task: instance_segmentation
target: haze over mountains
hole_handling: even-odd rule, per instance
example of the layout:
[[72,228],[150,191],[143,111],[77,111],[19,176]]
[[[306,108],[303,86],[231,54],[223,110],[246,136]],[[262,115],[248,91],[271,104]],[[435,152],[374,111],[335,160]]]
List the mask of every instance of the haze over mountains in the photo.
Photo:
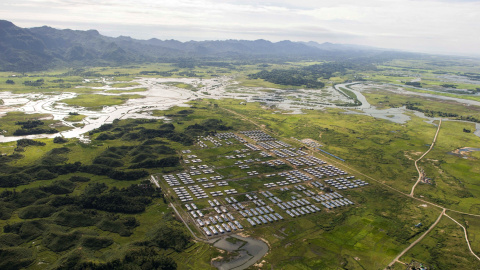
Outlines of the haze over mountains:
[[123,36],[115,38],[104,36],[95,30],[82,31],[76,30],[59,30],[47,26],[31,28],[21,28],[8,21],[0,20],[0,70],[24,72],[66,66],[72,67],[128,64],[142,62],[175,62],[181,59],[204,59],[212,60],[221,59],[244,60],[279,59],[304,60],[332,60],[367,59],[378,61],[415,55],[411,53],[398,52],[362,46],[350,45],[343,45],[328,43],[282,41],[274,43],[264,40],[249,41],[245,40],[201,41],[182,42],[174,40],[161,40],[154,38],[147,40],[138,40]]

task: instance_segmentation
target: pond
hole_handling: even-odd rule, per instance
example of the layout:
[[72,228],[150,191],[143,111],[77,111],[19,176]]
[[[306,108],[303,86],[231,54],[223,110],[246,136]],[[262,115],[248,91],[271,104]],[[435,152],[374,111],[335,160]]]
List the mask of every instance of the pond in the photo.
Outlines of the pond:
[[214,262],[214,266],[215,266],[220,270],[240,270],[245,269],[259,261],[269,250],[268,245],[264,242],[258,239],[236,235],[231,235],[222,238],[214,243],[215,247],[231,252],[236,252],[239,254],[228,261],[222,262]]

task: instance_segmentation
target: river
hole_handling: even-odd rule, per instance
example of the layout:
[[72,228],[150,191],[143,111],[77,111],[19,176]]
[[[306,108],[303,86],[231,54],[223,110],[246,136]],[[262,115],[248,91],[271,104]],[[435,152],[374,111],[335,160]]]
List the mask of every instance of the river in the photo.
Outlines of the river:
[[[151,116],[151,110],[166,110],[174,106],[188,106],[186,102],[199,98],[212,98],[216,99],[227,98],[241,99],[250,102],[262,101],[268,106],[274,106],[287,113],[301,114],[303,109],[322,109],[326,107],[336,107],[345,109],[347,114],[353,114],[368,115],[376,118],[388,120],[397,123],[405,123],[410,120],[405,107],[380,110],[371,105],[361,92],[372,87],[380,87],[398,93],[416,95],[460,102],[466,105],[480,106],[480,102],[425,93],[410,92],[398,86],[367,83],[347,83],[316,90],[305,89],[291,90],[285,90],[266,88],[252,88],[236,86],[237,82],[229,77],[221,77],[213,79],[181,78],[139,78],[135,80],[139,85],[134,87],[120,88],[114,88],[109,85],[93,88],[99,94],[106,95],[137,94],[144,95],[145,98],[128,100],[125,104],[114,106],[105,106],[99,111],[91,111],[86,108],[69,106],[61,101],[76,97],[78,93],[66,92],[58,94],[15,94],[7,92],[0,92],[0,99],[4,100],[4,105],[0,105],[0,115],[10,111],[21,111],[27,113],[51,114],[54,120],[58,120],[72,129],[56,134],[46,134],[23,136],[7,136],[0,135],[0,142],[9,142],[24,138],[34,139],[43,138],[52,138],[56,136],[62,136],[66,138],[77,138],[88,142],[88,132],[116,119],[136,118],[157,119],[166,119],[162,117]],[[347,88],[354,92],[362,105],[354,107],[338,106],[334,104],[354,102],[339,93],[341,87]],[[76,127],[73,122],[66,121],[67,114],[73,111],[86,116],[81,127]],[[135,88],[147,88],[145,92],[129,92],[114,94],[106,92],[110,90],[121,90],[130,91]],[[197,87],[196,91],[176,87],[171,84],[180,82]],[[480,137],[480,125],[477,124],[474,134]],[[436,119],[416,114],[431,122]]]

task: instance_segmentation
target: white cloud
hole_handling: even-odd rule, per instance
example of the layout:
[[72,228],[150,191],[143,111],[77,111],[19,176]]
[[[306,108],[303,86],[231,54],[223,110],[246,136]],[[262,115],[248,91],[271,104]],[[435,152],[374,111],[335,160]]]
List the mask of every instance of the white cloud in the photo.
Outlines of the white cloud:
[[127,35],[137,38],[171,38],[183,40],[225,39],[229,38],[244,39],[253,39],[262,38],[274,41],[289,39],[307,41],[351,43],[408,50],[439,52],[464,52],[477,53],[480,41],[477,35],[480,29],[480,1],[428,0],[365,0],[361,1],[347,0],[281,0],[269,1],[247,0],[115,0],[3,0],[0,4],[0,17],[9,20],[22,27],[48,25],[59,28],[86,29],[97,29],[102,33],[108,35]]

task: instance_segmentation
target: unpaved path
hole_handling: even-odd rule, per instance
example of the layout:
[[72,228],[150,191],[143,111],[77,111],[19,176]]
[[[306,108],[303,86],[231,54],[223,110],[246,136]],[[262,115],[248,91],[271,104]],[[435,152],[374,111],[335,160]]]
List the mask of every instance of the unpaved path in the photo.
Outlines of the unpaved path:
[[443,210],[436,220],[425,233],[421,235],[418,239],[413,242],[406,248],[396,257],[393,260],[385,269],[386,269],[389,267],[391,267],[407,252],[418,243],[438,224],[442,217],[445,213],[446,210],[444,208]]
[[422,174],[418,166],[418,161],[419,161],[432,150],[436,142],[440,129],[442,123],[442,119],[440,119],[438,127],[432,143],[430,146],[430,148],[419,158],[415,161],[415,166],[418,173],[418,178],[416,182],[413,186],[409,195],[413,197],[414,195],[414,191],[416,187],[421,180],[422,176]]

